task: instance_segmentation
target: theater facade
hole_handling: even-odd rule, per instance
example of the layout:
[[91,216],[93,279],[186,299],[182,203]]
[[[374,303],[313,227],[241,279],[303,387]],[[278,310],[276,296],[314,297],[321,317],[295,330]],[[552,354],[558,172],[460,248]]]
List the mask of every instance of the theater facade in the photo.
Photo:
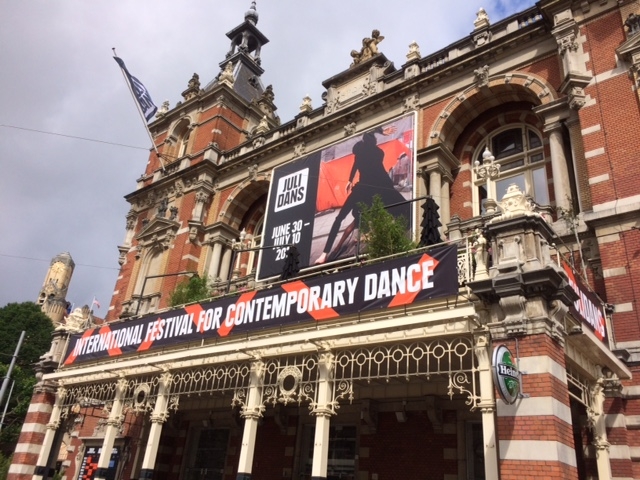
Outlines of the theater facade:
[[[637,383],[640,328],[636,295],[640,238],[640,195],[634,162],[640,130],[638,67],[640,63],[640,12],[636,1],[542,0],[533,7],[494,23],[481,8],[468,36],[438,52],[425,55],[411,42],[405,59],[386,59],[382,34],[375,29],[351,55],[345,45],[345,70],[324,81],[325,93],[319,106],[305,97],[294,120],[280,122],[273,86],[263,84],[261,51],[269,41],[259,28],[255,1],[240,24],[226,34],[231,44],[217,77],[204,86],[194,74],[177,106],[162,105],[149,127],[157,148],[129,201],[125,238],[119,249],[121,268],[106,322],[87,326],[70,315],[55,331],[51,349],[39,363],[39,377],[8,479],[159,479],[213,480],[338,479],[640,479],[640,387]],[[370,256],[362,213],[377,196],[420,246],[380,258]],[[171,291],[194,275],[209,280],[209,298],[170,307]]]

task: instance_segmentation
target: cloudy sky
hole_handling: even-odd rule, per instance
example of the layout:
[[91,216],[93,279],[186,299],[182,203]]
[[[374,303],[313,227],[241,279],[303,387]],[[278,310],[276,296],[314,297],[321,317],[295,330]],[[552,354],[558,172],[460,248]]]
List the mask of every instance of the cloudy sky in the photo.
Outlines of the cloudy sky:
[[[216,75],[230,43],[225,34],[242,22],[250,0],[90,0],[4,0],[0,22],[0,305],[36,299],[52,257],[67,250],[77,264],[67,299],[77,306],[90,303],[94,297],[102,304],[95,314],[105,316],[118,272],[118,246],[124,240],[125,216],[129,207],[123,196],[135,189],[135,180],[144,172],[150,141],[117,64],[111,59],[114,46],[132,74],[145,84],[157,105],[168,99],[173,107],[195,71],[204,86]],[[366,0],[257,0],[258,27],[271,42],[262,50],[263,83],[273,85],[278,112],[283,123],[294,118],[303,97],[310,94],[314,108],[321,105],[322,81],[350,67],[350,51],[361,47],[361,40],[377,27],[385,39],[378,47],[397,67],[405,63],[409,44],[416,40],[424,57],[471,33],[478,8],[484,7],[493,23],[534,4],[534,0],[398,0],[392,1]]]

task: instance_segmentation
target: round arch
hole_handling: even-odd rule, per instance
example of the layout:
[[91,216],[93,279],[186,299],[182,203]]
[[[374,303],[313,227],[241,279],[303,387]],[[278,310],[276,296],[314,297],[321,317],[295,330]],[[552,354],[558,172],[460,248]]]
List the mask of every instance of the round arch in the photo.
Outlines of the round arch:
[[545,80],[534,75],[518,72],[490,76],[487,86],[472,85],[462,92],[449,102],[435,121],[427,142],[427,147],[440,144],[452,151],[457,139],[471,121],[486,111],[505,103],[526,101],[536,106],[550,103],[558,98],[556,90]]
[[236,186],[224,203],[218,219],[236,230],[240,230],[244,219],[249,211],[254,205],[256,201],[268,193],[270,183],[268,174],[262,173],[257,173],[254,177],[246,179]]

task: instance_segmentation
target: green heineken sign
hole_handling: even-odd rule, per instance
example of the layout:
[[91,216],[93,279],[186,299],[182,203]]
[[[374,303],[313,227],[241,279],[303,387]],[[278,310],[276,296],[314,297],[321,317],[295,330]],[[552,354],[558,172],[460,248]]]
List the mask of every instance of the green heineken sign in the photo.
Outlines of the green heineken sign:
[[501,397],[508,404],[514,404],[520,393],[520,375],[515,361],[509,349],[504,345],[500,345],[494,349],[493,358],[493,366],[494,380]]

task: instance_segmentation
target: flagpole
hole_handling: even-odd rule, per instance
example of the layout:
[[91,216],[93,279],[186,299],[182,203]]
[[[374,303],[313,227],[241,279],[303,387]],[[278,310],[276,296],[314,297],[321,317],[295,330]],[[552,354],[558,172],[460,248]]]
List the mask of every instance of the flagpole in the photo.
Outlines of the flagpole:
[[[137,101],[130,83],[125,73],[121,67],[121,72],[129,89],[131,95],[133,99],[139,114],[147,132],[154,150],[160,162],[161,168],[164,173],[165,169],[164,163],[153,138],[148,126],[147,121]],[[117,57],[115,49],[116,48],[112,48],[114,58]]]

